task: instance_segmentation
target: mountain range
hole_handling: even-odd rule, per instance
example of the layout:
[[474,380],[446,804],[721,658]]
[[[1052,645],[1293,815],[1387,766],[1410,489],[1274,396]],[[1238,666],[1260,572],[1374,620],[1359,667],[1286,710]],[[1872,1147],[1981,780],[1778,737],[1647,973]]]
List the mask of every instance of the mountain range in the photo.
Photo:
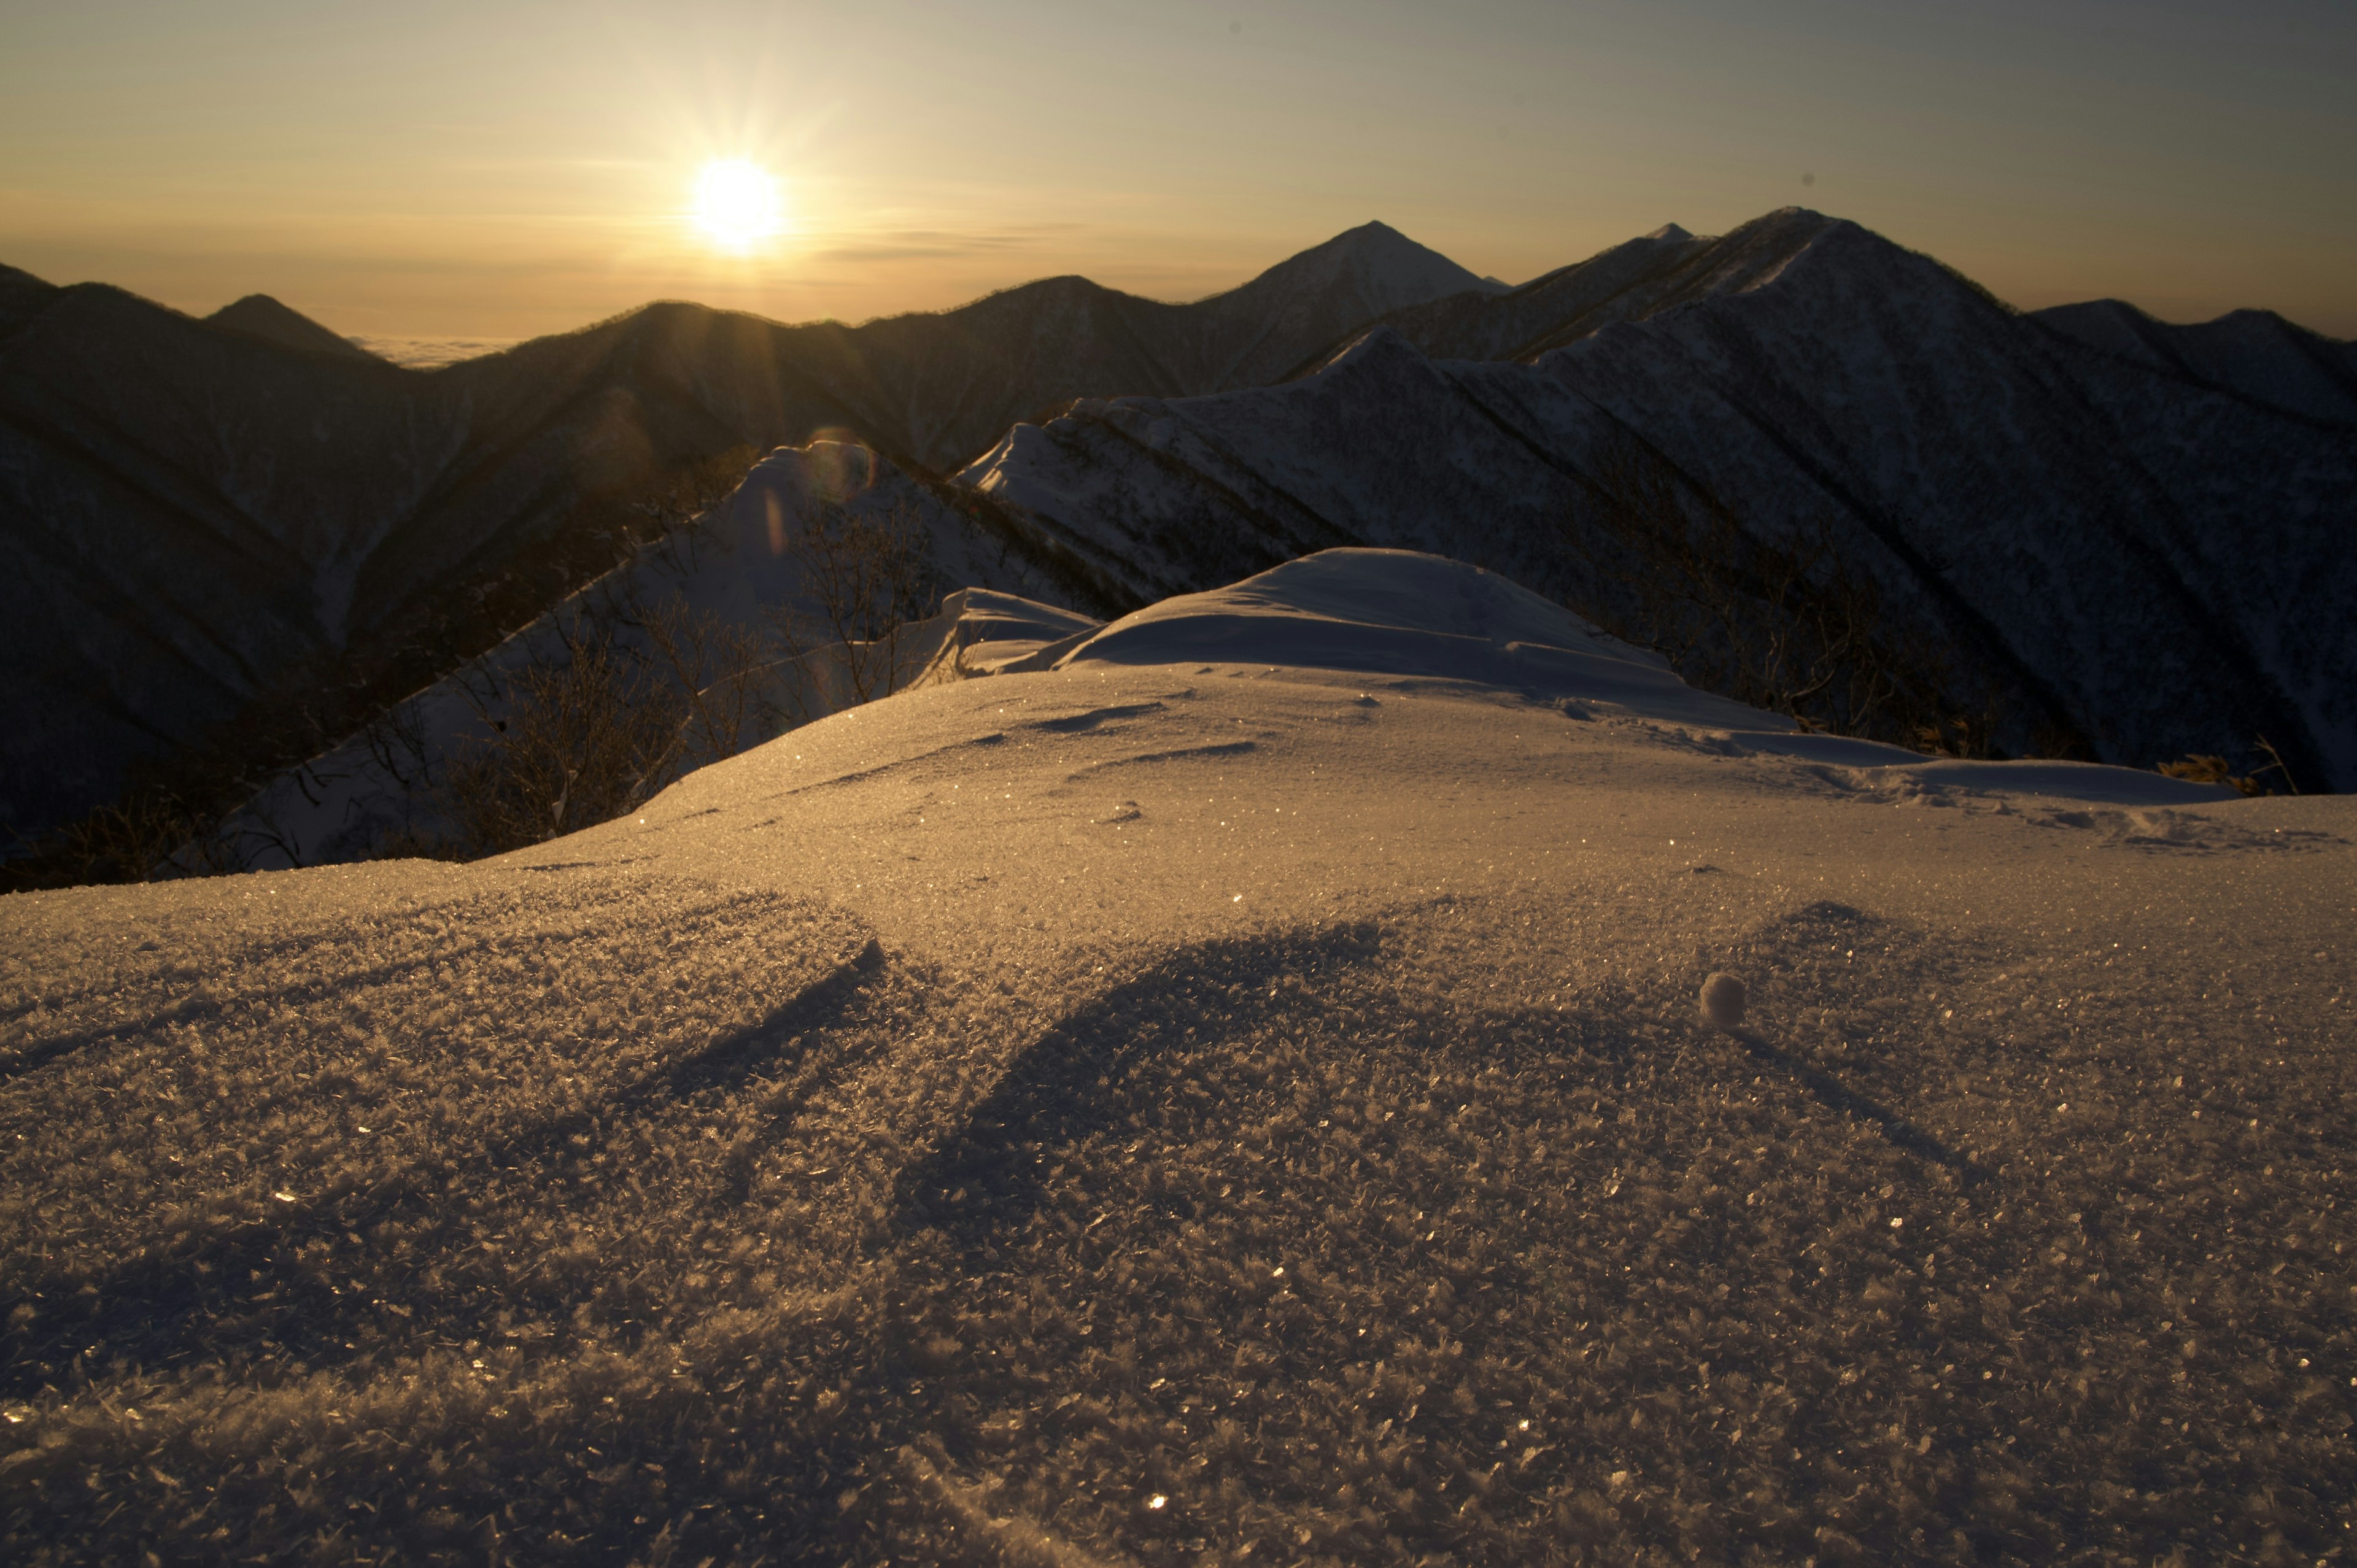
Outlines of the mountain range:
[[2173,328],[2115,301],[2021,315],[1937,263],[1845,221],[1790,209],[1706,242],[1668,230],[1503,295],[1448,299],[1394,314],[1304,380],[1209,398],[1088,400],[1047,423],[1017,426],[956,480],[998,501],[1141,601],[1189,590],[1319,548],[1364,543],[1432,550],[1487,564],[1576,606],[1609,601],[1616,544],[1584,522],[1614,456],[1635,450],[1684,492],[1729,503],[1755,539],[1819,532],[1888,597],[1893,621],[1937,628],[1966,679],[1997,695],[2007,747],[2142,765],[2267,740],[2298,788],[2357,785],[2357,349],[2256,311]]
[[383,363],[260,295],[199,321],[101,285],[62,288],[0,271],[0,521],[21,567],[0,590],[0,650],[11,658],[0,825],[22,842],[78,818],[224,735],[248,767],[296,762],[533,618],[625,551],[649,499],[738,453],[834,435],[867,445],[930,506],[937,539],[985,536],[1018,590],[1102,617],[1333,545],[1404,545],[1480,562],[1575,606],[1609,596],[1609,543],[1585,518],[1609,456],[1634,449],[1765,538],[1816,528],[2008,705],[2007,745],[2138,764],[2266,742],[2304,789],[2357,782],[2357,653],[2345,608],[2357,596],[2357,349],[2255,310],[2177,328],[2113,300],[2021,315],[1945,267],[1849,223],[1795,209],[1709,239],[1670,226],[1508,290],[1375,223],[1347,232],[1211,299],[1172,306],[1056,277],[944,313],[794,327],[674,303],[426,373]]
[[1281,375],[1370,318],[1440,295],[1495,286],[1381,224],[1367,224],[1292,258],[1237,289],[1189,305],[1164,305],[1068,276],[1025,285],[947,313],[793,327],[687,304],[656,304],[585,329],[425,373],[380,361],[267,296],[251,296],[201,321],[102,284],[61,287],[0,267],[0,532],[19,569],[0,585],[0,650],[17,675],[0,694],[0,840],[27,841],[117,799],[135,777],[162,775],[213,736],[226,760],[294,761],[509,633],[613,560],[639,504],[720,456],[842,430],[921,472],[955,466],[1016,423],[1086,394],[1212,392]]

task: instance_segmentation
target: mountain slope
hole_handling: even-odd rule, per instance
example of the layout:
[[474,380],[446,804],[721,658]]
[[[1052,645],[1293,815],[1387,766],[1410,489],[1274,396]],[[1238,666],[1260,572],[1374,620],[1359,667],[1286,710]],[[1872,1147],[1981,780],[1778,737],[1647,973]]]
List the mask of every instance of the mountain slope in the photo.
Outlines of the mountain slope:
[[1382,321],[1433,358],[1526,361],[1618,322],[1641,320],[1693,301],[1761,286],[1809,242],[1822,220],[1797,208],[1769,215],[1722,237],[1697,238],[1674,223],[1503,293],[1458,296],[1396,310]]
[[267,295],[255,294],[242,298],[205,317],[207,323],[298,349],[366,360],[377,358],[350,341]]
[[234,732],[240,751],[271,768],[296,761],[532,618],[615,557],[617,538],[640,523],[632,508],[726,454],[844,432],[920,466],[963,461],[1017,421],[1082,395],[1135,390],[1197,392],[1280,371],[1378,311],[1479,280],[1379,224],[1337,238],[1222,298],[1184,306],[1143,300],[1075,278],[1044,280],[939,315],[796,327],[673,303],[425,374],[321,343],[325,329],[258,295],[201,323],[100,285],[59,289],[20,272],[0,276],[0,541],[23,568],[0,587],[0,652],[21,675],[0,696],[0,838],[29,839],[117,798],[140,767],[172,768],[208,735]]
[[115,290],[88,285],[34,293],[0,347],[0,537],[21,567],[0,585],[0,645],[18,676],[0,694],[0,720],[9,728],[0,828],[29,835],[116,797],[140,758],[168,760],[223,726],[256,752],[302,743],[307,727],[348,725],[532,615],[613,553],[592,530],[622,526],[621,502],[693,457],[733,444],[726,428],[597,381],[596,360],[554,381],[525,364],[442,381],[375,361],[298,350],[181,317]]
[[[2332,422],[2106,351],[2010,313],[1946,270],[1845,222],[1785,211],[1715,242],[1663,241],[1614,263],[1605,289],[1564,277],[1565,312],[1523,314],[1513,295],[1450,306],[1423,322],[1436,339],[1488,317],[1572,343],[1526,364],[1433,360],[1387,323],[1308,381],[1208,399],[1091,402],[1044,425],[1018,427],[959,479],[1004,502],[1148,598],[1328,544],[1356,542],[1437,550],[1485,563],[1577,604],[1611,593],[1595,565],[1612,552],[1579,521],[1611,454],[1635,445],[1667,464],[1691,491],[1725,498],[1770,540],[1820,525],[1885,585],[1899,618],[1935,625],[2013,711],[2009,744],[2145,763],[2267,737],[2307,788],[2357,785],[2357,423]],[[1589,328],[1635,287],[1651,314]]]
[[1672,227],[1502,293],[1378,223],[1350,231],[1229,293],[1180,306],[1055,277],[938,315],[793,327],[673,303],[429,373],[282,346],[91,285],[67,290],[0,271],[0,540],[21,567],[0,589],[0,652],[21,675],[0,693],[0,832],[21,841],[118,799],[140,768],[179,768],[213,735],[234,765],[270,772],[319,753],[608,569],[655,496],[715,496],[713,464],[823,435],[864,440],[920,479],[980,452],[933,530],[1021,563],[994,587],[1054,579],[1071,607],[1102,616],[1332,544],[1399,544],[1466,554],[1591,608],[1606,604],[1617,559],[1588,520],[1609,457],[1632,447],[1745,513],[1760,540],[1816,531],[1880,586],[1900,625],[1929,627],[2011,714],[2007,744],[2147,763],[2201,750],[2256,767],[2264,736],[2306,788],[2357,778],[2350,647],[2351,349],[2255,313],[2173,328],[2105,304],[2018,317],[1948,270],[1819,215],[1789,209],[1710,240]]
[[2336,341],[2298,327],[2269,311],[2241,310],[2206,323],[2176,325],[2161,322],[2121,300],[2103,300],[2042,309],[2029,318],[2090,347],[2212,391],[2228,392],[2271,408],[2343,426],[2357,424],[2357,345]]
[[1371,321],[1399,310],[1468,295],[1481,297],[1495,292],[1493,285],[1381,223],[1372,221],[1290,259],[1234,291],[1199,302],[1192,307],[1221,325],[1220,362],[1195,368],[1194,381],[1205,392],[1282,380],[1309,350],[1332,344]]

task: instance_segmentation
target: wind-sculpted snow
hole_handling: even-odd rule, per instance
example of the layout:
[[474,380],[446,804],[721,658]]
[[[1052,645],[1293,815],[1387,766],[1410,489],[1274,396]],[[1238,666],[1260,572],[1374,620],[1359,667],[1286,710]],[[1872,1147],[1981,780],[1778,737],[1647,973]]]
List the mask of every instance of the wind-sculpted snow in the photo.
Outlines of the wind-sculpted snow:
[[1295,561],[1222,589],[1168,599],[1128,616],[1070,645],[1056,664],[1180,665],[1192,661],[1405,677],[1499,688],[1534,697],[1571,699],[1670,722],[1788,732],[1793,727],[1781,718],[1687,687],[1658,656],[1631,648],[1496,574],[1438,557],[1406,551],[1337,549]]
[[[1336,552],[1089,633],[1055,668],[936,683],[834,714],[687,778],[628,818],[473,866],[386,864],[0,899],[0,1552],[30,1565],[180,1555],[624,1562],[1671,1561],[2312,1559],[2336,1552],[2357,1477],[2357,1262],[2343,1245],[2357,1091],[2345,1044],[2357,820],[2341,799],[2205,800],[2200,788],[2115,768],[1938,763],[1734,716],[1494,574],[1405,553]],[[1733,1033],[1696,1011],[1709,974],[1746,983]],[[2151,780],[2173,800],[2103,804],[2123,780]]]
[[1290,563],[1224,589],[1168,599],[1008,668],[1077,667],[1090,662],[1166,666],[1207,660],[1217,665],[1343,671],[1501,688],[1530,698],[1558,700],[1566,714],[1591,719],[1605,714],[1694,728],[1689,739],[1728,755],[1779,755],[1835,765],[1864,779],[1913,779],[1920,788],[2019,792],[2118,805],[2164,805],[2225,799],[2230,790],[2139,770],[2072,762],[1934,759],[1881,744],[1803,732],[1784,718],[1685,685],[1658,655],[1631,647],[1501,576],[1458,562],[1406,551],[1337,549]]
[[[843,916],[772,896],[577,878],[489,887],[452,875],[363,879],[397,896],[244,919],[223,946],[145,943],[124,962],[73,950],[90,933],[48,933],[57,959],[13,976],[0,1076],[27,1080],[12,1096],[0,1138],[8,1163],[0,1268],[31,1299],[70,1300],[86,1286],[125,1338],[167,1338],[188,1326],[167,1321],[190,1284],[234,1257],[274,1251],[286,1236],[371,1223],[424,1200],[468,1168],[513,1163],[636,1113],[648,1097],[675,1097],[783,1048],[796,1008],[863,962],[872,939]],[[57,1185],[91,1170],[107,1173],[96,1195]],[[100,1121],[70,1112],[96,1099],[114,1107]]]

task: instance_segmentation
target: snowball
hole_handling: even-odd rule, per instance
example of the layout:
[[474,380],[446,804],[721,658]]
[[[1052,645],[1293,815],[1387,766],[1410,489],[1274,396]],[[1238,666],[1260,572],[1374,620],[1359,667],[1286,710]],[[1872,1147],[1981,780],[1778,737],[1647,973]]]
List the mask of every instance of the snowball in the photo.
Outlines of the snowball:
[[1742,1024],[1746,1010],[1747,992],[1744,983],[1738,978],[1727,972],[1713,972],[1703,983],[1699,995],[1701,1011],[1710,1025],[1731,1033]]

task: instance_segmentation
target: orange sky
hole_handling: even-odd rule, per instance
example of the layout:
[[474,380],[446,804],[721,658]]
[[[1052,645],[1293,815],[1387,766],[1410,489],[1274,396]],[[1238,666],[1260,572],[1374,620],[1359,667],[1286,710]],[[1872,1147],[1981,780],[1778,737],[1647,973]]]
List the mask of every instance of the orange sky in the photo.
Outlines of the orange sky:
[[[2318,4],[1928,4],[1174,5],[878,0],[875,5],[353,5],[341,0],[89,0],[0,21],[0,260],[61,282],[102,278],[197,312],[263,290],[351,335],[515,337],[570,328],[657,297],[689,297],[792,320],[941,307],[1032,277],[1072,271],[1160,298],[1200,296],[1348,227],[1377,217],[1476,270],[1519,281],[1671,220],[1707,233],[1792,202],[1851,218],[1952,263],[2024,307],[2113,294],[2177,320],[2264,305],[2336,335],[2357,335],[2357,6]],[[780,175],[789,231],[743,255],[712,245],[686,215],[696,170],[715,157],[749,157]]]

